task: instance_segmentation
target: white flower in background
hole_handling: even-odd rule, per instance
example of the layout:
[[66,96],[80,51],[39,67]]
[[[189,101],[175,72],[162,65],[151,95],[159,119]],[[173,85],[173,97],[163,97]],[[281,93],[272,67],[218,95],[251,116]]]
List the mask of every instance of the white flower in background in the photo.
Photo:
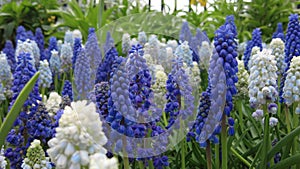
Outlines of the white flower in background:
[[165,89],[167,78],[167,76],[165,72],[164,71],[163,67],[161,65],[157,65],[155,70],[154,77],[155,77],[154,84],[151,86],[154,94],[154,101],[156,106],[160,108],[165,108],[163,107],[167,101],[165,97],[166,91],[166,87]]
[[127,55],[131,48],[130,43],[131,43],[131,39],[129,34],[128,33],[124,33],[126,34],[123,34],[122,39],[122,50],[123,54],[126,54]]
[[237,75],[238,77],[238,81],[236,85],[238,92],[239,93],[235,96],[239,97],[244,98],[248,96],[248,82],[249,74],[246,70],[244,66],[244,65],[243,61],[239,60],[237,60],[238,62],[238,71]]
[[167,43],[167,47],[173,48],[172,49],[172,51],[175,51],[178,46],[178,44],[176,40],[168,40]]
[[200,68],[203,70],[208,70],[209,64],[210,59],[212,55],[213,47],[208,43],[210,42],[204,41],[203,41],[198,53],[199,53],[199,57],[200,61],[199,62],[200,64]]
[[116,158],[114,158],[108,159],[105,154],[97,153],[95,154],[90,156],[90,162],[89,169],[118,169],[118,162]]
[[45,156],[45,153],[41,145],[40,146],[40,141],[35,139],[31,144],[27,150],[26,157],[23,161],[22,165],[20,166],[24,169],[51,169],[52,167],[48,157]]
[[249,88],[249,93],[250,103],[251,107],[255,108],[259,105],[266,104],[266,101],[269,100],[272,102],[275,102],[278,95],[278,93],[276,89],[277,87],[277,72],[276,61],[274,57],[269,50],[264,49],[262,52],[259,52],[251,57],[249,63],[250,73],[248,83],[249,83],[248,90]]
[[48,112],[50,116],[51,116],[55,115],[58,110],[60,109],[60,105],[62,101],[62,97],[56,92],[51,92],[48,99],[42,99],[46,101],[44,102],[46,109]]
[[249,69],[251,66],[252,59],[253,60],[255,60],[253,59],[259,55],[255,55],[260,52],[260,48],[256,46],[252,48],[251,53],[250,59],[248,65]]
[[63,41],[62,40],[58,40],[57,43],[57,47],[59,52],[60,51],[61,52]]
[[65,32],[64,41],[64,43],[69,43],[71,46],[72,48],[74,44],[73,32],[72,32],[68,30],[68,31]]
[[201,83],[200,70],[198,66],[197,62],[192,62],[192,67],[188,67],[184,62],[183,66],[184,64],[184,68],[189,77],[189,81],[193,89],[193,91],[197,91],[200,92],[201,85],[199,84]]
[[287,72],[286,78],[283,89],[283,97],[285,101],[285,103],[289,106],[293,104],[293,103],[297,103],[297,107],[300,107],[299,103],[300,99],[300,57],[293,57],[291,61],[290,67],[288,71]]
[[102,130],[102,123],[100,120],[99,115],[96,111],[96,105],[92,103],[87,104],[87,101],[83,101],[71,102],[71,106],[65,106],[64,112],[59,121],[59,127],[56,128],[56,133],[55,137],[48,142],[49,148],[47,151],[51,159],[55,164],[57,169],[74,168],[87,168],[90,164],[92,156],[98,153],[105,155],[107,151],[103,146],[107,142],[107,138]]
[[138,42],[136,38],[132,38],[134,39],[131,39],[130,44],[130,49],[131,51],[131,47],[134,45],[137,45],[138,43]]
[[5,169],[7,164],[7,163],[6,159],[5,161],[4,150],[2,146],[0,153],[0,167],[1,169]]
[[74,30],[73,31],[73,38],[76,39],[74,38],[78,38],[82,39],[82,35],[80,31],[81,30],[76,29]]
[[[273,127],[277,125],[278,123],[278,119],[274,117],[270,117],[269,122],[270,127]],[[264,118],[262,118],[262,124],[264,124]]]
[[270,44],[270,48],[272,51],[272,55],[276,56],[274,57],[276,58],[278,71],[277,70],[278,75],[283,75],[283,74],[285,71],[286,65],[285,60],[285,56],[284,47],[285,49],[284,42],[279,38],[275,38],[274,40],[273,38]]

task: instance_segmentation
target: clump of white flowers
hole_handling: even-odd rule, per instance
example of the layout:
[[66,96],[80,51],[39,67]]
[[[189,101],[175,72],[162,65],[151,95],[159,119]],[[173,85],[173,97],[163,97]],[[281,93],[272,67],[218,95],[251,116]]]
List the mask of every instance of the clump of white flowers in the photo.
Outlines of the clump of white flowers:
[[46,109],[50,116],[51,116],[55,115],[58,110],[60,109],[60,105],[62,101],[62,99],[60,95],[56,92],[51,92],[48,99],[43,98]]
[[270,47],[272,51],[272,55],[274,55],[277,62],[277,64],[278,72],[277,70],[278,75],[283,75],[284,71],[285,73],[286,64],[284,60],[285,60],[284,43],[280,38],[275,38],[274,40],[273,38],[270,44]]
[[[285,73],[287,73],[286,78],[283,89],[283,98],[285,99],[285,103],[289,106],[296,102],[297,103],[299,103],[300,99],[300,57],[293,57],[291,61],[290,67],[288,71]],[[298,104],[297,106],[299,110],[300,109],[300,105]],[[297,109],[296,112],[297,114]]]
[[38,140],[34,140],[31,144],[27,150],[26,157],[23,161],[22,165],[20,166],[24,169],[50,169],[52,168],[49,157],[47,157],[46,158],[45,153],[41,145],[39,144],[42,143]]
[[[163,106],[165,105],[166,101],[165,95],[166,93],[166,89],[165,87],[167,79],[167,76],[162,67],[156,66],[155,75],[154,74],[155,79],[155,83],[152,85],[152,89],[154,94],[154,101],[157,107],[158,106],[160,108],[164,108]],[[159,69],[160,68],[162,69]]]
[[9,66],[8,62],[7,57],[5,53],[1,52],[0,55],[0,83],[2,83],[6,85],[6,84],[10,84],[12,80],[12,76],[10,64]]
[[15,54],[16,58],[16,60],[18,60],[18,56],[22,53],[29,53],[31,58],[31,60],[30,60],[33,66],[34,64],[35,66],[35,58],[33,50],[33,46],[32,45],[31,40],[27,39],[27,40],[23,42],[23,41],[18,40]]
[[183,65],[186,73],[189,77],[189,81],[193,89],[193,91],[197,91],[200,92],[201,85],[200,82],[201,84],[200,70],[198,66],[197,62],[192,62],[192,66],[190,67],[189,67],[184,63]]
[[118,162],[116,158],[108,159],[107,158],[105,154],[100,153],[96,153],[96,154],[90,156],[90,162],[89,169],[118,169]]
[[251,57],[249,64],[250,72],[249,79],[248,81],[249,85],[248,87],[249,91],[250,105],[255,108],[260,105],[266,104],[267,100],[273,102],[277,99],[278,93],[276,89],[277,87],[277,72],[276,61],[273,55],[271,55],[270,51],[269,51],[265,49],[261,52],[259,52]]
[[236,85],[238,92],[237,97],[244,98],[248,96],[248,82],[249,74],[246,70],[244,66],[244,65],[243,61],[239,60],[238,61],[238,70],[239,70],[237,74],[238,78],[238,81]]
[[[59,127],[56,128],[56,133],[55,137],[48,142],[49,148],[47,151],[51,159],[55,164],[57,169],[74,168],[88,168],[90,165],[96,163],[93,155],[100,154],[106,155],[107,151],[103,146],[107,143],[107,139],[102,129],[102,123],[100,120],[99,115],[96,111],[96,106],[93,102],[88,104],[86,100],[82,101],[72,102],[70,106],[65,106],[64,112],[59,121]],[[117,168],[117,163],[112,164],[113,168]],[[103,157],[103,160],[113,160]],[[99,164],[100,160],[97,161]]]

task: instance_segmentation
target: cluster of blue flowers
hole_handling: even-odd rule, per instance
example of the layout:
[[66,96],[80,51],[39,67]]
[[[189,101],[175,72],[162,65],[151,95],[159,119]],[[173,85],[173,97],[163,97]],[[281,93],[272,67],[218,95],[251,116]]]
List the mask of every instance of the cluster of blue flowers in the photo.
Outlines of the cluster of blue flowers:
[[246,50],[245,50],[243,59],[244,61],[244,65],[246,69],[247,70],[249,71],[248,63],[250,59],[252,51],[252,48],[256,46],[260,48],[261,51],[262,49],[262,45],[261,32],[259,28],[257,28],[253,30],[252,34],[252,38],[251,40],[247,42]]

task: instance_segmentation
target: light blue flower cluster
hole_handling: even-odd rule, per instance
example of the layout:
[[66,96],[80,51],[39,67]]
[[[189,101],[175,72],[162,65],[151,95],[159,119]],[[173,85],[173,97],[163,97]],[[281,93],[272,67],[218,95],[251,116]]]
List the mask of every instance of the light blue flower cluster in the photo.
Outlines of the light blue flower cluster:
[[114,38],[113,40],[112,36],[110,32],[107,32],[106,39],[106,41],[103,47],[104,53],[105,54],[112,48],[114,47]]
[[72,64],[72,60],[73,54],[72,48],[69,43],[65,43],[63,44],[62,45],[61,51],[60,53],[61,65],[61,69],[66,73],[70,72]]
[[59,74],[61,71],[61,63],[60,58],[58,54],[58,51],[54,50],[52,51],[51,52],[51,57],[49,61],[50,65],[50,68],[53,75],[59,75]]
[[40,70],[40,78],[39,85],[43,88],[49,88],[52,83],[52,73],[49,67],[49,64],[47,60],[43,60],[45,61],[40,61],[39,72]]
[[82,47],[81,40],[80,38],[75,38],[74,43],[73,50],[72,65],[73,70],[75,69],[75,65],[77,57],[79,52]]
[[[300,61],[300,57],[294,57],[291,62],[290,68],[289,69],[286,73],[286,78],[283,89],[283,95],[282,97],[284,98],[285,102],[288,106],[292,105],[293,103],[297,103],[300,101]],[[298,107],[300,107],[300,106],[298,103],[297,106]]]
[[86,52],[87,51],[83,48],[81,48],[79,52],[78,56],[76,60],[75,68],[74,73],[74,77],[77,95],[74,99],[87,99],[88,97],[89,92],[91,92],[93,87],[92,84],[91,77],[92,73],[90,65],[90,57],[87,57]]
[[8,87],[8,84],[9,86],[12,80],[12,77],[11,68],[9,64],[8,65],[7,57],[5,53],[1,52],[0,55],[0,83],[4,85],[6,86],[4,87]]
[[191,51],[187,41],[185,41],[177,47],[175,51],[175,56],[176,56],[182,59],[184,63],[186,63],[188,67],[192,67],[193,66],[193,62],[192,51]]
[[122,51],[124,55],[125,53],[126,57],[131,48],[130,41],[131,41],[130,36],[128,33],[124,33],[126,34],[123,34],[122,39]]
[[139,32],[138,37],[138,43],[143,46],[144,46],[147,41],[147,36],[145,32]]
[[65,32],[64,40],[64,44],[65,43],[71,44],[70,45],[72,48],[74,44],[73,32],[72,32],[68,30],[68,31]]
[[272,51],[272,55],[274,55],[276,60],[277,70],[278,77],[279,76],[283,76],[284,73],[286,68],[286,64],[284,60],[285,55],[284,50],[284,42],[279,38],[275,38],[275,39],[273,38],[270,44],[270,48]]

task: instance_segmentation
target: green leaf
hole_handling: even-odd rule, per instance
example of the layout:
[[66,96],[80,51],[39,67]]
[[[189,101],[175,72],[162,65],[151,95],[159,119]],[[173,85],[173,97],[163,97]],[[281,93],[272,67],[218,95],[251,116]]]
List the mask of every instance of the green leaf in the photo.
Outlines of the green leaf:
[[[288,145],[289,142],[295,138],[293,137],[299,136],[300,134],[300,126],[298,127],[290,133],[287,135],[282,139],[269,151],[267,155],[267,159],[268,161],[278,152],[285,146]],[[288,149],[287,151],[289,151]]]
[[293,165],[300,164],[300,154],[295,155],[293,156],[280,161],[280,162],[271,167],[270,169],[283,169],[288,168]]
[[32,90],[40,74],[40,72],[37,72],[29,81],[22,90],[18,96],[16,100],[11,109],[7,115],[0,129],[0,134],[1,132],[0,139],[0,147],[2,147],[4,145],[5,141],[5,139],[7,135],[13,126],[14,123],[17,117],[18,117],[22,107],[23,107],[24,103]]

